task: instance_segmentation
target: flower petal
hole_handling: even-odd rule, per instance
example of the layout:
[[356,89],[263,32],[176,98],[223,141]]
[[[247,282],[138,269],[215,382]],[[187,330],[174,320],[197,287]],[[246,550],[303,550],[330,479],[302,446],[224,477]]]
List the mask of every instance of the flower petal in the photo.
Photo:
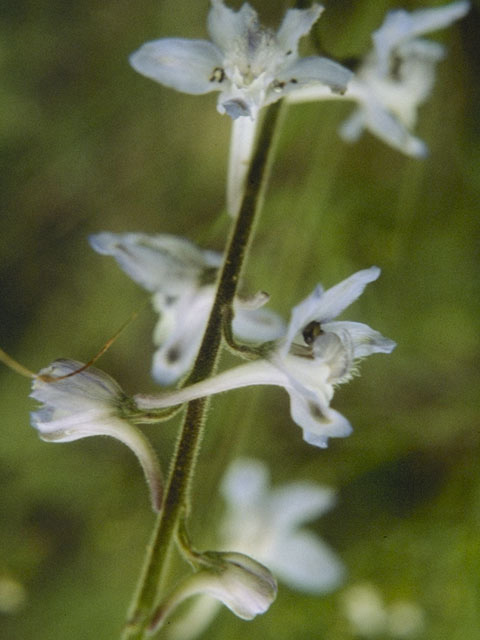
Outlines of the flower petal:
[[222,481],[220,490],[222,495],[229,504],[229,507],[235,512],[255,505],[261,503],[267,490],[268,480],[269,475],[266,465],[256,460],[244,458],[238,458],[230,466]]
[[325,8],[315,2],[309,9],[288,9],[276,35],[277,44],[284,54],[291,52],[289,55],[296,54],[298,49],[298,40],[309,33],[313,25],[318,19]]
[[91,247],[100,254],[114,257],[121,269],[136,282],[149,291],[153,292],[162,291],[171,296],[175,296],[196,285],[199,279],[203,279],[205,270],[214,269],[221,264],[221,255],[215,252],[201,250],[191,242],[182,237],[166,234],[125,233],[121,234],[105,232],[89,236]]
[[134,69],[143,75],[156,81],[166,86],[188,94],[202,94],[217,90],[220,88],[214,73],[217,68],[222,68],[223,56],[214,44],[204,40],[194,40],[179,38],[165,38],[145,43],[129,57],[130,63]]
[[256,309],[252,310],[239,308],[235,304],[235,314],[232,327],[235,335],[240,339],[249,342],[260,343],[278,339],[284,335],[286,329],[285,324],[278,314],[268,309]]
[[466,15],[470,7],[470,3],[462,0],[445,6],[428,9],[421,9],[410,13],[404,10],[397,10],[389,12],[383,24],[377,31],[373,32],[372,37],[381,73],[386,74],[388,70],[388,59],[392,50],[396,48],[401,43],[427,33],[444,28]]
[[424,142],[410,133],[407,128],[376,99],[372,93],[367,102],[354,111],[341,127],[339,133],[344,140],[352,142],[358,139],[365,128],[392,147],[412,157],[425,157],[428,151]]
[[374,353],[391,353],[396,346],[395,342],[383,336],[377,331],[374,330],[367,325],[362,323],[346,321],[326,323],[321,326],[327,334],[331,332],[336,334],[341,338],[343,333],[346,332],[351,340],[354,352],[352,357],[357,358],[365,357]]
[[327,448],[329,437],[346,437],[350,435],[352,431],[352,427],[346,418],[334,410],[328,407],[316,405],[308,399],[288,389],[290,400],[290,407],[292,419],[303,429],[303,439],[308,443],[323,448]]
[[345,576],[344,566],[326,544],[316,535],[307,531],[298,531],[278,540],[275,550],[275,562],[271,566],[279,580],[283,582],[293,589],[313,594],[325,593],[336,589],[341,583]]
[[106,373],[94,367],[90,367],[71,376],[56,381],[46,382],[41,377],[61,378],[77,371],[84,367],[84,363],[69,359],[58,359],[47,367],[42,369],[34,380],[32,386],[31,397],[47,405],[54,405],[56,410],[67,411],[93,409],[104,411],[115,406],[118,398],[123,396],[123,391],[116,381]]
[[313,292],[293,309],[283,350],[288,351],[295,336],[300,331],[310,322],[315,320],[321,323],[330,321],[338,315],[361,295],[366,285],[379,277],[381,271],[377,266],[357,272],[337,285],[324,292],[323,288],[319,284]]
[[242,40],[247,40],[249,32],[255,33],[259,29],[257,12],[247,3],[243,4],[239,11],[236,12],[224,5],[223,0],[211,0],[212,6],[208,15],[207,25],[208,31],[212,41],[218,48],[224,52],[231,51],[234,46]]
[[335,505],[335,495],[333,490],[313,483],[301,482],[293,482],[273,490],[271,494],[270,506],[272,525],[277,531],[285,531],[294,529],[305,523],[318,518]]
[[[164,386],[174,383],[192,367],[200,346],[214,299],[214,288],[210,285],[188,293],[188,291],[167,308],[167,319],[163,315],[162,307],[157,306],[160,299],[159,294],[154,297],[156,308],[162,315],[154,334],[154,341],[159,347],[154,353],[152,365],[152,375],[155,380]],[[165,327],[170,324],[170,331],[165,335]]]
[[277,83],[285,83],[283,90],[286,93],[297,90],[303,86],[320,84],[329,86],[333,92],[342,94],[346,91],[348,82],[352,79],[353,73],[343,66],[327,58],[315,56],[298,59],[293,65],[280,70],[276,75]]

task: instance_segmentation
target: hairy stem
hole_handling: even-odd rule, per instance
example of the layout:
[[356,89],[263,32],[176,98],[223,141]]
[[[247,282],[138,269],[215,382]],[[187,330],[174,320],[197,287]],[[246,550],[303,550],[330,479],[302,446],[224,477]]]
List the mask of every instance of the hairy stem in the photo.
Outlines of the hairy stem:
[[[141,640],[145,639],[150,615],[159,599],[163,574],[171,545],[176,533],[180,517],[188,512],[190,491],[197,457],[202,438],[208,398],[192,400],[188,405],[170,470],[162,512],[158,516],[147,552],[144,566],[127,624],[122,635],[123,640]],[[192,371],[186,383],[190,385],[205,379],[214,373],[222,341],[223,309],[232,307],[254,229],[256,217],[261,208],[263,191],[268,175],[268,162],[280,109],[280,101],[266,109],[248,174],[242,204],[230,236],[218,282],[215,299],[199,352]]]

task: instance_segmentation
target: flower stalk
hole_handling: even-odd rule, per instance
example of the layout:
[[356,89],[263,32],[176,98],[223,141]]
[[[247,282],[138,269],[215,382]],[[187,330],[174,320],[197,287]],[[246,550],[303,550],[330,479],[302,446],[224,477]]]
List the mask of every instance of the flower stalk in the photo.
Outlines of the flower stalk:
[[[195,464],[202,438],[208,398],[198,398],[188,404],[170,471],[162,510],[157,519],[137,590],[121,640],[142,640],[147,637],[151,614],[160,599],[164,570],[170,549],[178,528],[180,518],[188,513],[190,488],[195,468]],[[215,371],[222,340],[224,309],[231,309],[254,230],[257,215],[261,208],[263,192],[268,176],[268,168],[276,126],[279,118],[281,102],[276,102],[265,109],[256,146],[248,173],[241,207],[231,233],[220,274],[213,306],[199,352],[186,384],[190,385],[205,379],[212,375]]]

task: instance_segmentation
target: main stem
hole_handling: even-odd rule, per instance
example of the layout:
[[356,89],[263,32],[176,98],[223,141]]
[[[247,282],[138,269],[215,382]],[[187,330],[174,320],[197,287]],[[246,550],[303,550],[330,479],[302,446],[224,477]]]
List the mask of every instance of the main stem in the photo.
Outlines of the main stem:
[[[127,624],[122,635],[122,640],[141,640],[145,639],[150,615],[156,603],[170,547],[178,526],[179,518],[186,513],[195,464],[201,442],[208,399],[201,398],[189,402],[171,466],[163,507],[157,519],[140,580]],[[186,384],[192,384],[208,378],[214,372],[222,341],[223,309],[232,307],[248,249],[252,238],[257,215],[261,208],[263,190],[268,176],[268,167],[273,138],[280,111],[280,101],[266,109],[248,174],[242,204],[231,233],[220,274],[213,306],[195,364]]]

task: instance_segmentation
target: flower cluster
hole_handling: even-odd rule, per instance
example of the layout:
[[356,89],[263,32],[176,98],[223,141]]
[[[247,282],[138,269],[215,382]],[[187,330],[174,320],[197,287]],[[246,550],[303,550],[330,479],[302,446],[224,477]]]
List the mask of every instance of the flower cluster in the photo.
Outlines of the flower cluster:
[[[320,284],[292,310],[288,324],[264,306],[270,297],[262,292],[250,297],[237,292],[252,235],[262,189],[278,106],[264,109],[284,97],[289,103],[327,99],[355,101],[356,109],[340,130],[344,138],[354,140],[366,128],[393,147],[411,156],[424,156],[427,146],[412,133],[419,105],[425,101],[433,87],[435,65],[445,52],[442,46],[421,36],[449,25],[466,14],[470,4],[463,0],[442,7],[412,12],[400,10],[389,13],[383,25],[372,36],[373,48],[354,72],[323,56],[299,56],[299,40],[308,34],[324,9],[317,3],[306,9],[289,9],[276,32],[261,25],[256,11],[246,2],[237,12],[225,6],[222,0],[212,0],[207,23],[210,41],[166,38],[146,43],[129,58],[136,71],[166,86],[190,94],[218,93],[217,110],[233,120],[227,187],[227,209],[231,215],[239,214],[225,254],[200,248],[184,238],[163,234],[101,232],[90,237],[90,245],[100,254],[113,257],[122,270],[150,294],[159,319],[154,332],[153,379],[163,386],[179,383],[193,369],[184,386],[152,395],[127,396],[115,380],[97,368],[72,360],[57,360],[34,376],[31,396],[42,405],[31,414],[31,423],[45,441],[66,442],[103,434],[120,440],[134,452],[144,471],[154,510],[162,512],[131,621],[136,639],[157,631],[181,602],[195,595],[203,595],[185,617],[170,628],[184,640],[194,637],[207,625],[220,602],[242,619],[250,620],[268,609],[277,595],[277,578],[295,590],[318,595],[337,588],[346,574],[342,563],[324,542],[305,526],[334,506],[334,491],[313,483],[295,482],[269,490],[267,467],[255,460],[236,460],[220,485],[226,508],[218,533],[220,551],[195,551],[187,533],[190,487],[205,420],[206,401],[189,406],[174,457],[164,500],[162,471],[154,451],[137,424],[158,422],[170,416],[172,407],[233,389],[257,385],[280,386],[288,393],[291,418],[302,430],[304,442],[325,449],[331,437],[346,437],[353,431],[348,419],[331,407],[335,387],[352,379],[360,360],[375,353],[391,354],[396,343],[364,323],[336,319],[381,275],[378,266],[360,270],[326,291]],[[164,597],[151,586],[159,583],[173,539],[193,570]],[[219,351],[226,344],[249,361],[216,373]],[[253,197],[243,199],[250,164],[250,178],[258,171]],[[264,126],[253,162],[258,127],[271,116],[270,127]],[[351,621],[359,610],[350,606]]]

